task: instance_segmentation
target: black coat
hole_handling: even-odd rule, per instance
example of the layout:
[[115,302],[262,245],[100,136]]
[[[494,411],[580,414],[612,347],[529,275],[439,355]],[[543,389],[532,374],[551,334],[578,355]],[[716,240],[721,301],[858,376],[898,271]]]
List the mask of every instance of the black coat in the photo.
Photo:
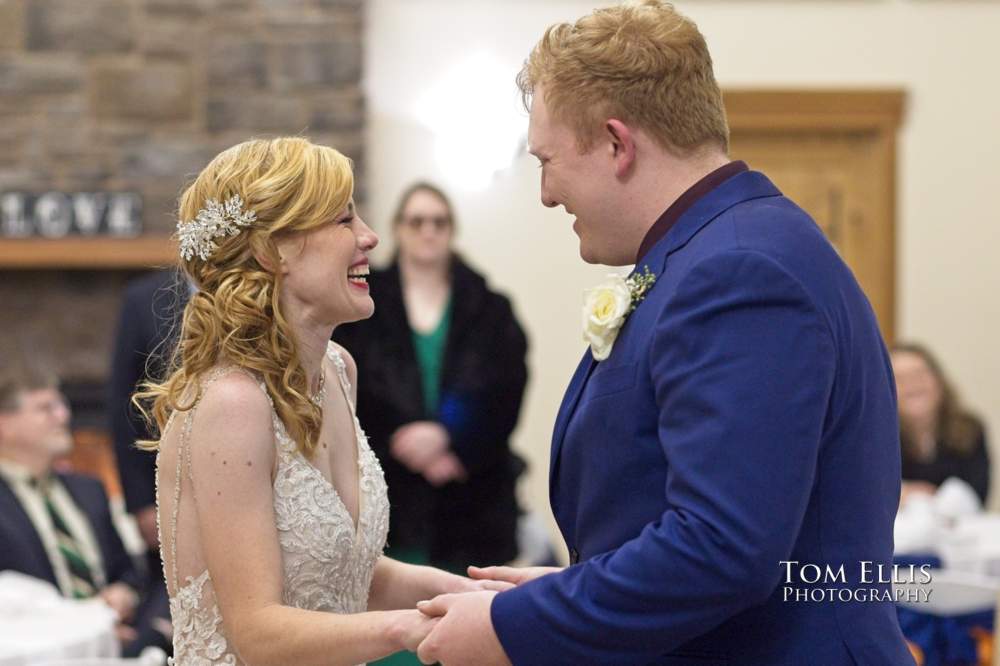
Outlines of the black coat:
[[[142,589],[142,577],[127,553],[113,524],[107,496],[100,482],[90,477],[74,474],[57,474],[60,480],[79,509],[86,516],[103,559],[104,573],[107,583],[123,582],[138,590]],[[0,477],[0,570],[14,570],[58,585],[54,571],[37,531],[17,497],[4,479]]]
[[[358,414],[387,477],[391,506],[389,547],[427,550],[433,563],[443,566],[501,563],[517,556],[515,482],[525,464],[510,451],[509,438],[517,422],[527,378],[525,335],[515,318],[507,298],[488,289],[485,279],[455,257],[452,263],[452,316],[444,351],[439,406],[433,414],[425,408],[421,378],[403,299],[398,264],[372,273],[369,282],[376,308],[373,318],[339,327],[332,336],[356,358],[358,369]],[[442,423],[451,436],[451,447],[468,472],[468,480],[435,488],[392,458],[388,450],[391,435],[402,426],[423,419]]]
[[133,513],[155,504],[155,454],[137,449],[135,445],[136,440],[149,438],[151,434],[145,422],[129,402],[140,381],[148,377],[162,380],[180,325],[181,314],[189,296],[187,282],[175,270],[163,270],[140,278],[130,283],[125,291],[112,358],[112,367],[108,388],[108,398],[110,421],[121,482],[127,510]]
[[956,477],[968,483],[975,491],[981,501],[986,503],[990,485],[990,462],[985,430],[980,424],[975,443],[967,454],[962,454],[938,441],[935,458],[930,461],[922,461],[911,458],[904,449],[902,460],[902,480],[907,481],[925,481],[939,486],[950,477]]

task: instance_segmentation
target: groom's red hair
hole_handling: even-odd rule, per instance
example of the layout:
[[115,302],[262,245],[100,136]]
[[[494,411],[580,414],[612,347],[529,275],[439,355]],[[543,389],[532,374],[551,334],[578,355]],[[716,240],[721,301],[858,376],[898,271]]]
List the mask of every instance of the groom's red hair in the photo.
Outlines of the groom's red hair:
[[605,120],[612,117],[644,129],[666,149],[684,155],[711,143],[728,151],[729,132],[720,89],[714,77],[711,58],[705,40],[693,21],[678,13],[670,3],[652,0],[600,9],[579,19],[575,24],[563,23],[550,26],[530,54],[517,79],[527,108],[535,88],[542,85],[546,106],[554,116],[574,129],[581,151],[586,152],[601,131]]

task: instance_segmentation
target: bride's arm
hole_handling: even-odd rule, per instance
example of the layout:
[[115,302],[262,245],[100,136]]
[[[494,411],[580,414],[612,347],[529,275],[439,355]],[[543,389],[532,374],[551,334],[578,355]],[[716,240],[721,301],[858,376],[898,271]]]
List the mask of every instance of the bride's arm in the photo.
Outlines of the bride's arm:
[[500,581],[474,580],[431,567],[408,564],[383,556],[378,561],[375,568],[369,598],[369,610],[382,610],[414,608],[418,601],[431,599],[441,594],[474,591],[486,589],[504,590],[514,586]]
[[235,372],[213,384],[201,401],[188,442],[199,535],[230,644],[246,663],[275,664],[355,664],[373,660],[404,648],[413,649],[432,626],[418,611],[371,612],[347,615],[301,610],[282,605],[283,578],[281,553],[275,524],[271,471],[276,457],[269,407],[265,396],[251,379]]

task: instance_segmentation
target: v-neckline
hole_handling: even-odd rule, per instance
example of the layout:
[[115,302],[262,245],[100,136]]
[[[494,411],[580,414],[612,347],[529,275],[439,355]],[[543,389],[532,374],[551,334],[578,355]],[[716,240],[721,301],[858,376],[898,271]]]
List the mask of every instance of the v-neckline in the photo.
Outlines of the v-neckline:
[[[355,478],[355,487],[357,502],[357,517],[353,516],[343,497],[334,484],[332,479],[327,479],[320,469],[303,456],[303,460],[323,479],[336,498],[354,528],[354,544],[359,540],[364,504],[362,485],[363,466],[361,440],[355,409],[350,397],[348,385],[345,375],[345,370],[341,367],[342,359],[333,347],[328,347],[324,360],[329,358],[333,363],[347,408],[352,427],[354,443],[355,458],[353,466]],[[338,356],[334,360],[333,355]]]
[[329,491],[333,494],[348,520],[352,524],[354,537],[352,543],[357,543],[360,538],[361,522],[365,506],[362,488],[363,464],[361,456],[362,454],[360,440],[355,429],[356,469],[355,473],[356,477],[355,481],[357,492],[358,508],[357,519],[352,515],[341,494],[333,483],[323,475],[322,471],[300,452],[296,449],[293,454],[298,456],[302,463],[308,467],[322,481]]
[[327,479],[322,470],[306,457],[288,434],[283,422],[278,418],[283,436],[290,445],[292,457],[296,457],[314,473],[333,494],[353,528],[352,547],[360,541],[361,524],[365,509],[363,489],[363,466],[364,466],[360,425],[357,420],[355,408],[349,394],[349,386],[345,375],[346,371],[342,366],[343,360],[331,342],[324,359],[330,359],[334,365],[352,424],[355,454],[354,466],[355,484],[358,511],[356,518],[350,511],[332,479]]

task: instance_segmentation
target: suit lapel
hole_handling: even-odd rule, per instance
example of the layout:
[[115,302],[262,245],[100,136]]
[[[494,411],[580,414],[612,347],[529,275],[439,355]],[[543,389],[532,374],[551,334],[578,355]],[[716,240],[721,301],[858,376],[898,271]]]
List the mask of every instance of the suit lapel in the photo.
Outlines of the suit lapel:
[[597,364],[588,348],[573,376],[562,401],[554,428],[550,461],[550,503],[554,505],[555,492],[558,475],[558,463],[563,440],[570,420],[589,377]]
[[108,558],[110,554],[106,542],[106,535],[97,518],[103,510],[95,500],[101,501],[93,492],[88,492],[88,486],[80,484],[77,478],[63,474],[57,474],[57,476],[93,534],[95,543],[101,551],[105,564],[109,562]]
[[[386,341],[384,357],[377,362],[387,368],[387,390],[392,392],[391,402],[410,420],[419,420],[428,418],[420,373],[404,300],[398,262],[395,261],[374,279],[372,297],[377,304],[373,325]],[[446,345],[445,362],[448,362]]]
[[18,535],[24,543],[29,546],[33,554],[33,565],[43,571],[46,579],[54,584],[58,584],[47,553],[35,526],[21,504],[21,502],[7,483],[5,479],[0,478],[0,511],[12,529],[12,535]]
[[[633,274],[647,266],[659,277],[664,271],[668,255],[680,249],[700,230],[726,210],[742,202],[763,197],[780,196],[781,192],[774,186],[768,178],[759,172],[747,171],[738,174],[727,180],[694,203],[658,243],[636,264]],[[568,387],[559,410],[554,428],[550,461],[550,502],[555,510],[560,455],[565,435],[584,388],[597,363],[588,348]]]

